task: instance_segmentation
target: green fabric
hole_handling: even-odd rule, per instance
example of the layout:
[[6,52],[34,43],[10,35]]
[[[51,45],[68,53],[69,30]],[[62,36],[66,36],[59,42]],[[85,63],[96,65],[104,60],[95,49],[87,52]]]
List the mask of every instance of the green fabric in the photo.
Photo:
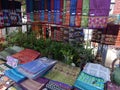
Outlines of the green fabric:
[[88,16],[82,16],[81,23],[81,27],[88,27]]
[[76,67],[73,67],[60,62],[58,62],[49,73],[45,75],[45,77],[50,79],[53,80],[65,83],[69,85],[73,85],[80,71],[80,68]]
[[63,12],[66,12],[66,0],[64,0],[63,8]]
[[88,15],[89,11],[89,0],[83,0],[82,13],[82,15]]
[[114,73],[113,71],[112,77],[113,81],[118,85],[120,85],[120,67],[116,67],[118,68],[115,68]]

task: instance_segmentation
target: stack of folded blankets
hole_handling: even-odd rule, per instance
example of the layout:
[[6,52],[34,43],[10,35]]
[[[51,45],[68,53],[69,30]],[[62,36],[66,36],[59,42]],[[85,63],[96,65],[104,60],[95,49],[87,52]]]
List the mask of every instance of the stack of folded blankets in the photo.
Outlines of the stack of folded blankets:
[[23,74],[24,75],[29,78],[34,79],[40,76],[42,76],[55,65],[57,61],[50,59],[49,59],[45,57],[41,57],[43,58],[39,58],[31,62],[29,62],[25,64],[19,66],[18,68],[19,72]]
[[15,46],[7,48],[6,49],[0,52],[0,57],[1,59],[6,60],[6,57],[14,54],[23,50],[24,48],[18,46]]
[[7,64],[12,67],[17,67],[18,64],[23,64],[34,60],[40,56],[40,53],[34,50],[29,49],[25,49],[21,51],[12,55],[13,56],[7,56],[6,60],[7,58]]
[[83,70],[78,77],[74,85],[76,87],[81,90],[104,90],[104,84],[108,81],[110,81],[110,70],[107,68],[99,64],[87,63],[84,68]]

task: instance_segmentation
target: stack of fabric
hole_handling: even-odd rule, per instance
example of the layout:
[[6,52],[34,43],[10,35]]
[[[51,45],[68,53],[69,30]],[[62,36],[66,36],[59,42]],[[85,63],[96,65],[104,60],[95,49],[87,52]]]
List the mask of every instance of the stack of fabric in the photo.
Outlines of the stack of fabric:
[[49,73],[45,75],[45,77],[50,79],[53,80],[68,84],[69,85],[71,85],[69,86],[73,85],[80,71],[80,68],[70,66],[65,64],[61,62],[58,62],[52,69]]
[[76,87],[83,90],[104,90],[104,86],[105,82],[110,81],[110,70],[107,68],[106,68],[103,66],[99,64],[87,63],[84,68],[80,75],[78,77],[74,85]]
[[29,49],[25,49],[17,53],[12,55],[13,56],[8,56],[7,59],[7,64],[13,67],[15,67],[19,64],[23,64],[34,60],[40,56],[40,53],[36,51]]
[[19,66],[18,68],[19,72],[23,74],[24,75],[29,78],[34,79],[40,76],[42,76],[50,69],[56,64],[56,61],[54,61],[51,59],[45,58],[47,57],[41,57],[43,58],[39,58],[33,61],[27,63]]
[[15,69],[10,69],[5,71],[5,75],[11,79],[16,82],[21,82],[19,81],[25,80],[26,77],[20,73],[19,73],[17,68],[13,68]]
[[0,52],[0,58],[4,60],[6,60],[6,57],[14,54],[23,50],[24,48],[16,46],[11,47],[7,48],[6,49]]

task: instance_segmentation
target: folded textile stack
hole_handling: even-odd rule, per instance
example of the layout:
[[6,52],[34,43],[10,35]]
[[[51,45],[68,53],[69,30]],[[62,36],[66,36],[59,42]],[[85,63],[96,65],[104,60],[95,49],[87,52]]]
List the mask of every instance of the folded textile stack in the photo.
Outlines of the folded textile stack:
[[15,46],[7,48],[6,49],[0,52],[0,58],[4,60],[6,60],[6,57],[14,54],[18,52],[19,52],[25,48],[23,48],[18,46]]
[[80,68],[76,67],[73,67],[65,64],[61,62],[58,62],[52,69],[49,73],[45,75],[45,77],[50,79],[53,80],[68,84],[68,85],[72,86],[70,85],[73,85],[80,71]]
[[108,81],[110,81],[110,70],[107,68],[99,64],[87,63],[84,68],[80,75],[78,77],[74,85],[76,87],[83,90],[104,90],[104,83]]
[[[19,63],[19,64],[23,64],[34,60],[41,55],[40,54],[40,53],[36,51],[29,49],[25,49],[13,55],[12,56],[12,57],[17,59]],[[9,62],[9,57],[8,60]]]
[[42,76],[50,69],[55,65],[57,61],[53,61],[52,59],[49,59],[45,57],[41,57],[43,58],[39,58],[33,61],[27,63],[19,66],[18,68],[19,72],[20,72],[27,77],[30,78],[34,79],[40,76]]
[[25,79],[26,77],[20,73],[19,73],[17,68],[13,68],[15,69],[6,70],[5,73],[5,75],[11,79],[16,82],[19,82]]

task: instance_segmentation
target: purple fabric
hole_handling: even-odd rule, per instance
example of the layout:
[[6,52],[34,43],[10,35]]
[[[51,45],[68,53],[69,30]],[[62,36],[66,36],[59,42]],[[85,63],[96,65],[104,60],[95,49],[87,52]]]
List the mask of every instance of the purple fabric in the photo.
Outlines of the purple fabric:
[[110,8],[110,4],[111,0],[90,0],[90,11],[89,12],[90,16],[108,16],[109,14]]

